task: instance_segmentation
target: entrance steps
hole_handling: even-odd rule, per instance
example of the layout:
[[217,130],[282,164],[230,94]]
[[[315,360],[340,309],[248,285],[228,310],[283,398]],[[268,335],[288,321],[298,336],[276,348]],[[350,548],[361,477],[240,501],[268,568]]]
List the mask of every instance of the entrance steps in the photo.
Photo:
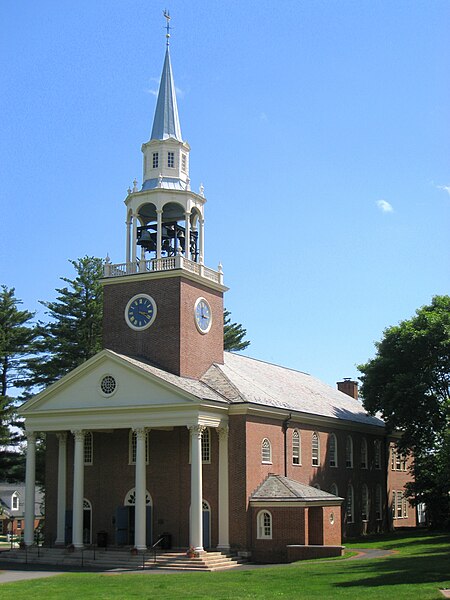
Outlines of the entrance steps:
[[51,565],[69,568],[73,569],[83,567],[99,570],[142,570],[146,569],[198,571],[210,572],[234,568],[244,560],[218,551],[204,552],[196,557],[189,558],[185,551],[160,551],[154,556],[152,552],[139,552],[135,554],[131,553],[131,549],[107,549],[89,548],[71,551],[67,549],[30,546],[28,549],[16,549],[0,552],[0,568],[3,563]]

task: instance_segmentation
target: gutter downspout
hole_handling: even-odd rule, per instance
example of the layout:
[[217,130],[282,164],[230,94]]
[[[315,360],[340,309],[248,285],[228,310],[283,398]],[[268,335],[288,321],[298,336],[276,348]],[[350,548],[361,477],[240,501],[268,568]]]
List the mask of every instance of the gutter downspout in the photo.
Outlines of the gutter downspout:
[[290,412],[288,416],[283,422],[282,427],[282,428],[284,436],[284,476],[287,477],[287,432],[292,416]]

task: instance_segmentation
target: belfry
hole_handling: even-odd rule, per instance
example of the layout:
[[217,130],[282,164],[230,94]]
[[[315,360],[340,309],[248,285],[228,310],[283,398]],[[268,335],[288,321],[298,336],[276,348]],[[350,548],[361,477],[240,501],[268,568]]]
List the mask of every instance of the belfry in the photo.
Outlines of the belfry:
[[182,136],[169,48],[169,17],[167,13],[166,51],[150,139],[143,144],[143,184],[139,187],[136,180],[125,198],[126,215],[125,252],[121,262],[106,261],[102,282],[104,294],[103,337],[104,349],[29,401],[21,409],[27,433],[25,545],[32,546],[37,432],[46,436],[45,545],[79,552],[99,546],[110,546],[109,558],[124,548],[140,554],[145,565],[147,549],[163,540],[184,555],[206,556],[211,549],[260,562],[286,562],[307,558],[341,555],[342,536],[386,530],[394,525],[413,526],[417,522],[402,493],[408,476],[394,467],[395,436],[388,433],[382,420],[366,413],[357,398],[357,383],[346,381],[333,388],[305,373],[223,350],[223,268],[212,269],[205,264],[205,199],[202,185],[197,193],[191,190],[189,146]]

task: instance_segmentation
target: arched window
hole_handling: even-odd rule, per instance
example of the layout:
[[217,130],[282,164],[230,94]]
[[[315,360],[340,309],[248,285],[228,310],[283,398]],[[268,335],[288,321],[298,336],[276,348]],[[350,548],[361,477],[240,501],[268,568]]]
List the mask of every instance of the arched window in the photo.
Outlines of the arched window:
[[15,510],[13,511],[19,510],[19,494],[16,492],[15,491],[12,495],[11,500],[11,510]]
[[347,523],[353,523],[354,521],[354,492],[353,487],[350,483],[347,488],[346,511]]
[[336,496],[339,496],[338,492],[338,488],[336,483],[333,483],[330,488],[330,493]]
[[84,465],[93,465],[93,433],[89,431],[84,433]]
[[329,435],[328,442],[329,467],[336,467],[338,466],[337,451],[337,439],[335,434],[332,433]]
[[312,466],[319,466],[320,462],[320,448],[319,437],[316,431],[312,435],[312,447],[311,451],[312,459]]
[[365,484],[363,484],[361,490],[361,501],[362,505],[361,512],[362,520],[364,521],[368,521],[369,517],[369,497],[368,486]]
[[301,440],[299,431],[295,429],[292,435],[292,463],[295,465],[301,465]]
[[368,468],[368,450],[367,441],[364,437],[361,440],[361,446],[360,451],[361,449],[360,458],[360,466],[363,470]]
[[382,517],[382,489],[380,484],[377,484],[375,490],[375,507],[376,519],[381,521]]
[[[129,437],[129,464],[136,464],[137,439],[136,431],[130,430]],[[147,465],[149,462],[149,441],[148,436],[150,432],[146,431],[145,442],[145,461]]]
[[257,519],[257,539],[272,539],[272,516],[270,512],[266,510],[258,512]]
[[381,444],[380,440],[375,440],[374,443],[374,465],[375,469],[381,469]]
[[349,468],[353,468],[353,442],[352,438],[349,434],[346,439],[346,467]]
[[270,439],[265,438],[262,440],[261,447],[261,451],[262,463],[271,464],[272,462],[272,455],[271,444],[269,440]]
[[204,463],[211,463],[211,441],[210,430],[209,428],[205,428],[202,433],[201,445],[202,461]]

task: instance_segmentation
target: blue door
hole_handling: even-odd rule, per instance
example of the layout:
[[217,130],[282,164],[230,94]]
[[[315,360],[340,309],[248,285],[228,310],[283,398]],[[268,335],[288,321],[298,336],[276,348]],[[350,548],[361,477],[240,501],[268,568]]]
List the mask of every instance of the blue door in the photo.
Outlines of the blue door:
[[121,545],[127,545],[129,542],[129,506],[119,506],[116,511],[116,544],[120,546]]
[[72,529],[73,515],[73,511],[71,510],[66,510],[65,517],[65,545],[68,545],[72,543]]

